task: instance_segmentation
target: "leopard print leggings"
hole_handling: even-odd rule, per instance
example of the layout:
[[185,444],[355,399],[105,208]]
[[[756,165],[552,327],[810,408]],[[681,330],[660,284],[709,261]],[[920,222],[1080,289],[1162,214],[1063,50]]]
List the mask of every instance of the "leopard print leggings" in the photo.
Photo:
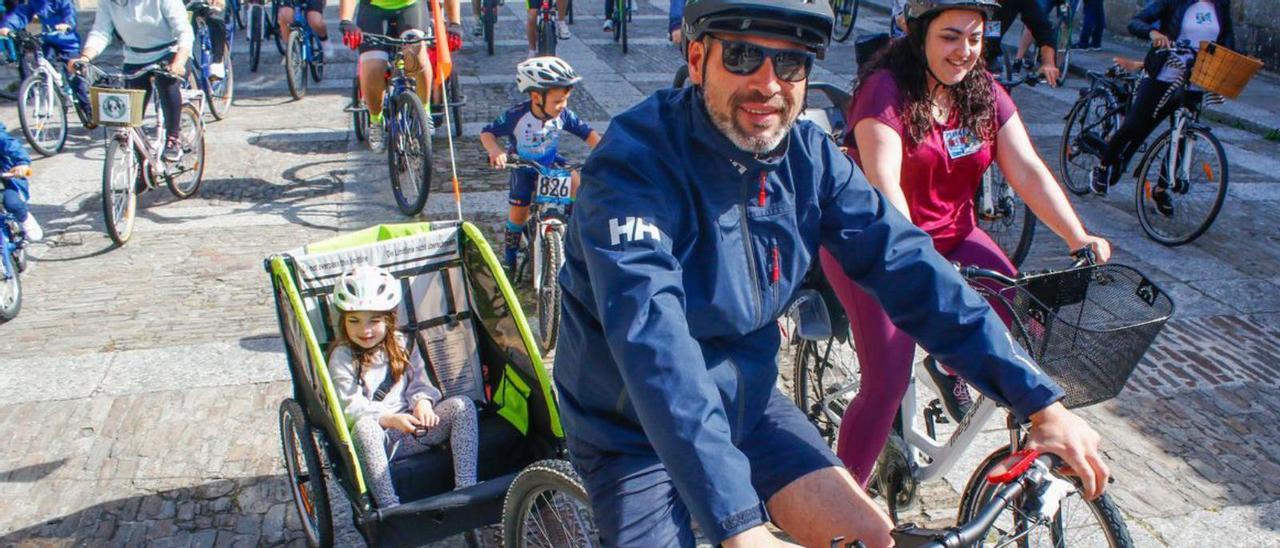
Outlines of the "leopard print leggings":
[[420,437],[393,429],[383,429],[375,418],[367,418],[357,421],[353,432],[356,451],[363,465],[366,479],[379,508],[386,509],[400,504],[389,470],[389,465],[391,461],[419,454],[448,440],[454,461],[455,483],[457,489],[475,485],[478,447],[478,418],[474,403],[466,396],[453,396],[435,404],[433,410],[441,419],[439,425]]

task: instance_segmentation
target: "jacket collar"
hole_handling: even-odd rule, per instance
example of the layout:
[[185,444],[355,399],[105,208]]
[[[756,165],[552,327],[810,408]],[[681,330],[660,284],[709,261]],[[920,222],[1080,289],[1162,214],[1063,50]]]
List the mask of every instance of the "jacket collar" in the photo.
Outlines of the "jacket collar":
[[727,159],[740,174],[777,170],[789,151],[789,147],[797,128],[792,127],[777,151],[767,157],[762,157],[739,148],[714,125],[706,108],[700,87],[690,86],[684,92],[683,99],[690,114],[692,134],[695,140],[715,153]]

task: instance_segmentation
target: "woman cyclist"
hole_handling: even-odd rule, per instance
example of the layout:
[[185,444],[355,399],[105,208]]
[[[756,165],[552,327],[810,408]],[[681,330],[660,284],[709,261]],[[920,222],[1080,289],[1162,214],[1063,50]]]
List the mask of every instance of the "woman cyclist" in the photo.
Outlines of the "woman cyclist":
[[[113,34],[118,34],[124,43],[124,57],[123,72],[130,73],[154,63],[164,63],[171,74],[181,77],[184,73],[194,36],[183,0],[111,0],[100,4],[94,23],[80,56],[68,62],[69,68],[74,72],[79,64],[92,60],[110,44]],[[169,75],[155,75],[155,80],[165,121],[166,143],[162,157],[167,163],[181,160],[180,125],[180,112],[182,101],[179,80]],[[151,76],[146,75],[127,81],[128,88],[148,90]]]
[[[1161,48],[1167,48],[1175,41],[1189,43],[1195,49],[1201,41],[1216,42],[1228,48],[1234,48],[1234,35],[1230,12],[1230,0],[1151,0],[1129,23],[1128,30],[1134,35],[1151,41],[1152,50],[1148,54],[1145,64],[1147,75],[1139,83],[1122,124],[1102,151],[1100,165],[1091,173],[1091,186],[1094,193],[1105,194],[1109,187],[1117,182],[1129,161],[1152,130],[1181,104],[1181,93],[1176,97],[1165,97],[1175,82],[1187,76],[1194,61],[1194,54],[1181,56],[1180,63],[1168,64],[1169,54],[1157,52]],[[1156,185],[1152,190],[1152,201],[1163,215],[1173,214],[1173,203],[1166,188]]]
[[[893,41],[859,70],[845,144],[870,181],[896,207],[932,237],[935,248],[949,260],[1015,274],[1015,268],[989,236],[976,226],[973,198],[983,173],[995,161],[1018,193],[1044,223],[1060,236],[1071,250],[1092,246],[1101,262],[1111,255],[1107,240],[1089,235],[1033,146],[1010,97],[985,68],[982,49],[984,24],[999,6],[996,0],[907,0],[907,36]],[[825,248],[820,252],[824,270],[850,317],[864,386],[876,389],[860,391],[844,414],[837,452],[857,480],[865,486],[874,463],[885,442],[910,377],[915,341],[892,324],[880,305],[850,280]]]

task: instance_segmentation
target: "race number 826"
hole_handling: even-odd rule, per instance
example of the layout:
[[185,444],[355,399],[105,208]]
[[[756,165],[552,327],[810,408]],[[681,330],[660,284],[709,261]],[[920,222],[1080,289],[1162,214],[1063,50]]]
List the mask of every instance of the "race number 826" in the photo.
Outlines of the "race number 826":
[[569,198],[571,187],[571,177],[541,177],[539,181],[538,190],[538,194],[545,197],[556,198]]

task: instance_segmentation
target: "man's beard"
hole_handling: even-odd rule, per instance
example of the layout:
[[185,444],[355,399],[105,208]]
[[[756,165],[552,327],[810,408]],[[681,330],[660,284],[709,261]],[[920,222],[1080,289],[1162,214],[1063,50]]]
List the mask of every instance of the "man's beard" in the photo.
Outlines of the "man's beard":
[[[777,149],[794,125],[796,120],[794,105],[787,96],[780,94],[773,100],[749,92],[735,93],[729,98],[729,112],[720,112],[711,105],[707,93],[703,92],[704,104],[716,128],[741,150],[759,155],[767,154]],[[748,102],[766,103],[773,108],[780,108],[779,114],[784,122],[775,130],[755,135],[750,135],[736,125],[733,114],[737,111],[738,105]]]

